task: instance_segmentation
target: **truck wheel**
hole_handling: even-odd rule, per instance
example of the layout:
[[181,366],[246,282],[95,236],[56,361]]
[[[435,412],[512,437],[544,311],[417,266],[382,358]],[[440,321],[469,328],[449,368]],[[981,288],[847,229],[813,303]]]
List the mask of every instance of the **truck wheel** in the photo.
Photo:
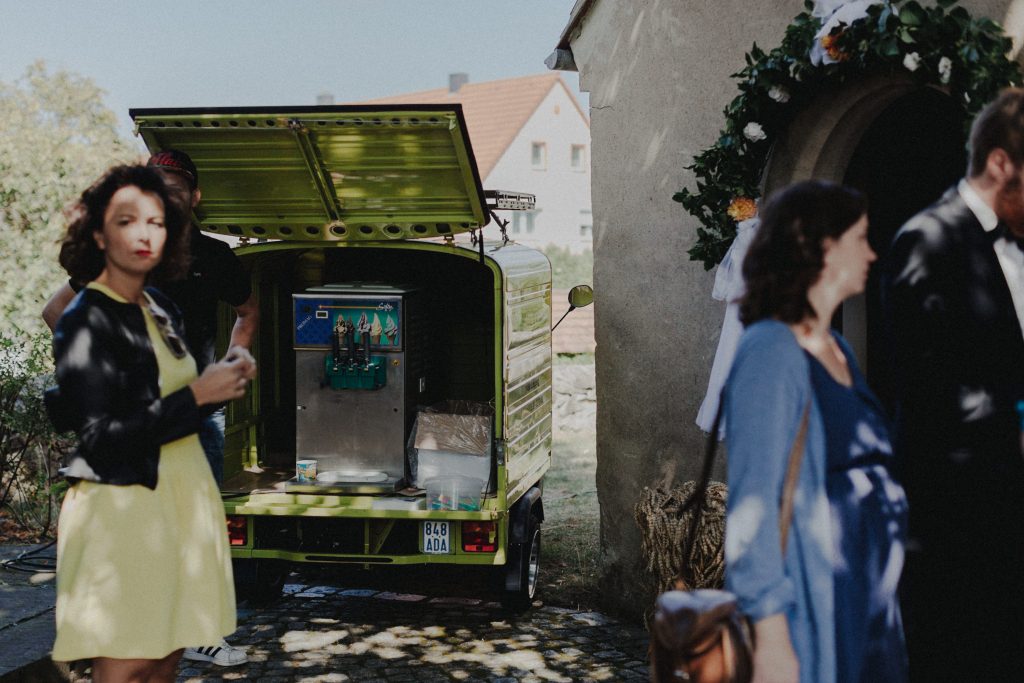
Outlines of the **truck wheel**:
[[540,565],[541,539],[541,522],[536,513],[531,513],[525,542],[520,545],[519,552],[514,554],[506,568],[505,579],[505,589],[501,595],[501,603],[504,608],[515,613],[522,613],[530,608],[536,594]]
[[288,573],[288,567],[286,563],[278,560],[262,559],[232,559],[236,597],[238,601],[247,600],[257,603],[264,603],[279,597]]

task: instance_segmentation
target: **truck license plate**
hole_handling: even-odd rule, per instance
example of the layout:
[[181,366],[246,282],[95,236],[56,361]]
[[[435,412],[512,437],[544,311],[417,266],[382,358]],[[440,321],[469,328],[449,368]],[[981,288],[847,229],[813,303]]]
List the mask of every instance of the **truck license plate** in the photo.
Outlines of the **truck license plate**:
[[437,522],[427,521],[423,523],[423,551],[427,554],[447,554],[451,553],[451,535],[450,522]]

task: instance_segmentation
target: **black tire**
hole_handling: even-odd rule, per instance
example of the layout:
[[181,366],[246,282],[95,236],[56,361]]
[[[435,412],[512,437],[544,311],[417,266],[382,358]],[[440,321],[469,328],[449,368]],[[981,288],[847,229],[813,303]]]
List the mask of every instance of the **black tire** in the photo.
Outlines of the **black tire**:
[[[518,553],[509,554],[514,557],[506,567],[503,575],[506,580],[501,595],[501,604],[505,609],[518,614],[527,611],[532,605],[536,594],[540,569],[541,539],[541,523],[536,513],[531,513],[529,526],[527,532],[527,540],[520,545]],[[510,590],[509,585],[518,587]]]
[[232,559],[236,597],[238,601],[247,600],[254,603],[266,603],[279,597],[288,573],[288,565],[284,561],[265,559]]

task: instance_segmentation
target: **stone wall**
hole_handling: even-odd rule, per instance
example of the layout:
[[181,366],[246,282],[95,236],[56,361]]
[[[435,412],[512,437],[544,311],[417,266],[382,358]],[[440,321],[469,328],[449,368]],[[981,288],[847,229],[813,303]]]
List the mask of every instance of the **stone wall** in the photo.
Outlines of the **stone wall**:
[[593,434],[596,424],[597,400],[595,373],[595,366],[591,364],[556,364],[554,365],[553,386],[553,431],[556,438],[570,438],[581,433]]

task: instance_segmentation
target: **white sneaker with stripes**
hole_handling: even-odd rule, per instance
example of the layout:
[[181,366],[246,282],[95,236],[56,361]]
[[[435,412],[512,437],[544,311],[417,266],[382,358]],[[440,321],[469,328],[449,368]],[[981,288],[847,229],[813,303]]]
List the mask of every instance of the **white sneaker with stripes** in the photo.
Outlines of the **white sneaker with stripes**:
[[248,661],[248,657],[244,649],[230,645],[223,639],[220,644],[216,646],[186,648],[182,658],[190,660],[211,662],[216,665],[226,667],[239,665]]

